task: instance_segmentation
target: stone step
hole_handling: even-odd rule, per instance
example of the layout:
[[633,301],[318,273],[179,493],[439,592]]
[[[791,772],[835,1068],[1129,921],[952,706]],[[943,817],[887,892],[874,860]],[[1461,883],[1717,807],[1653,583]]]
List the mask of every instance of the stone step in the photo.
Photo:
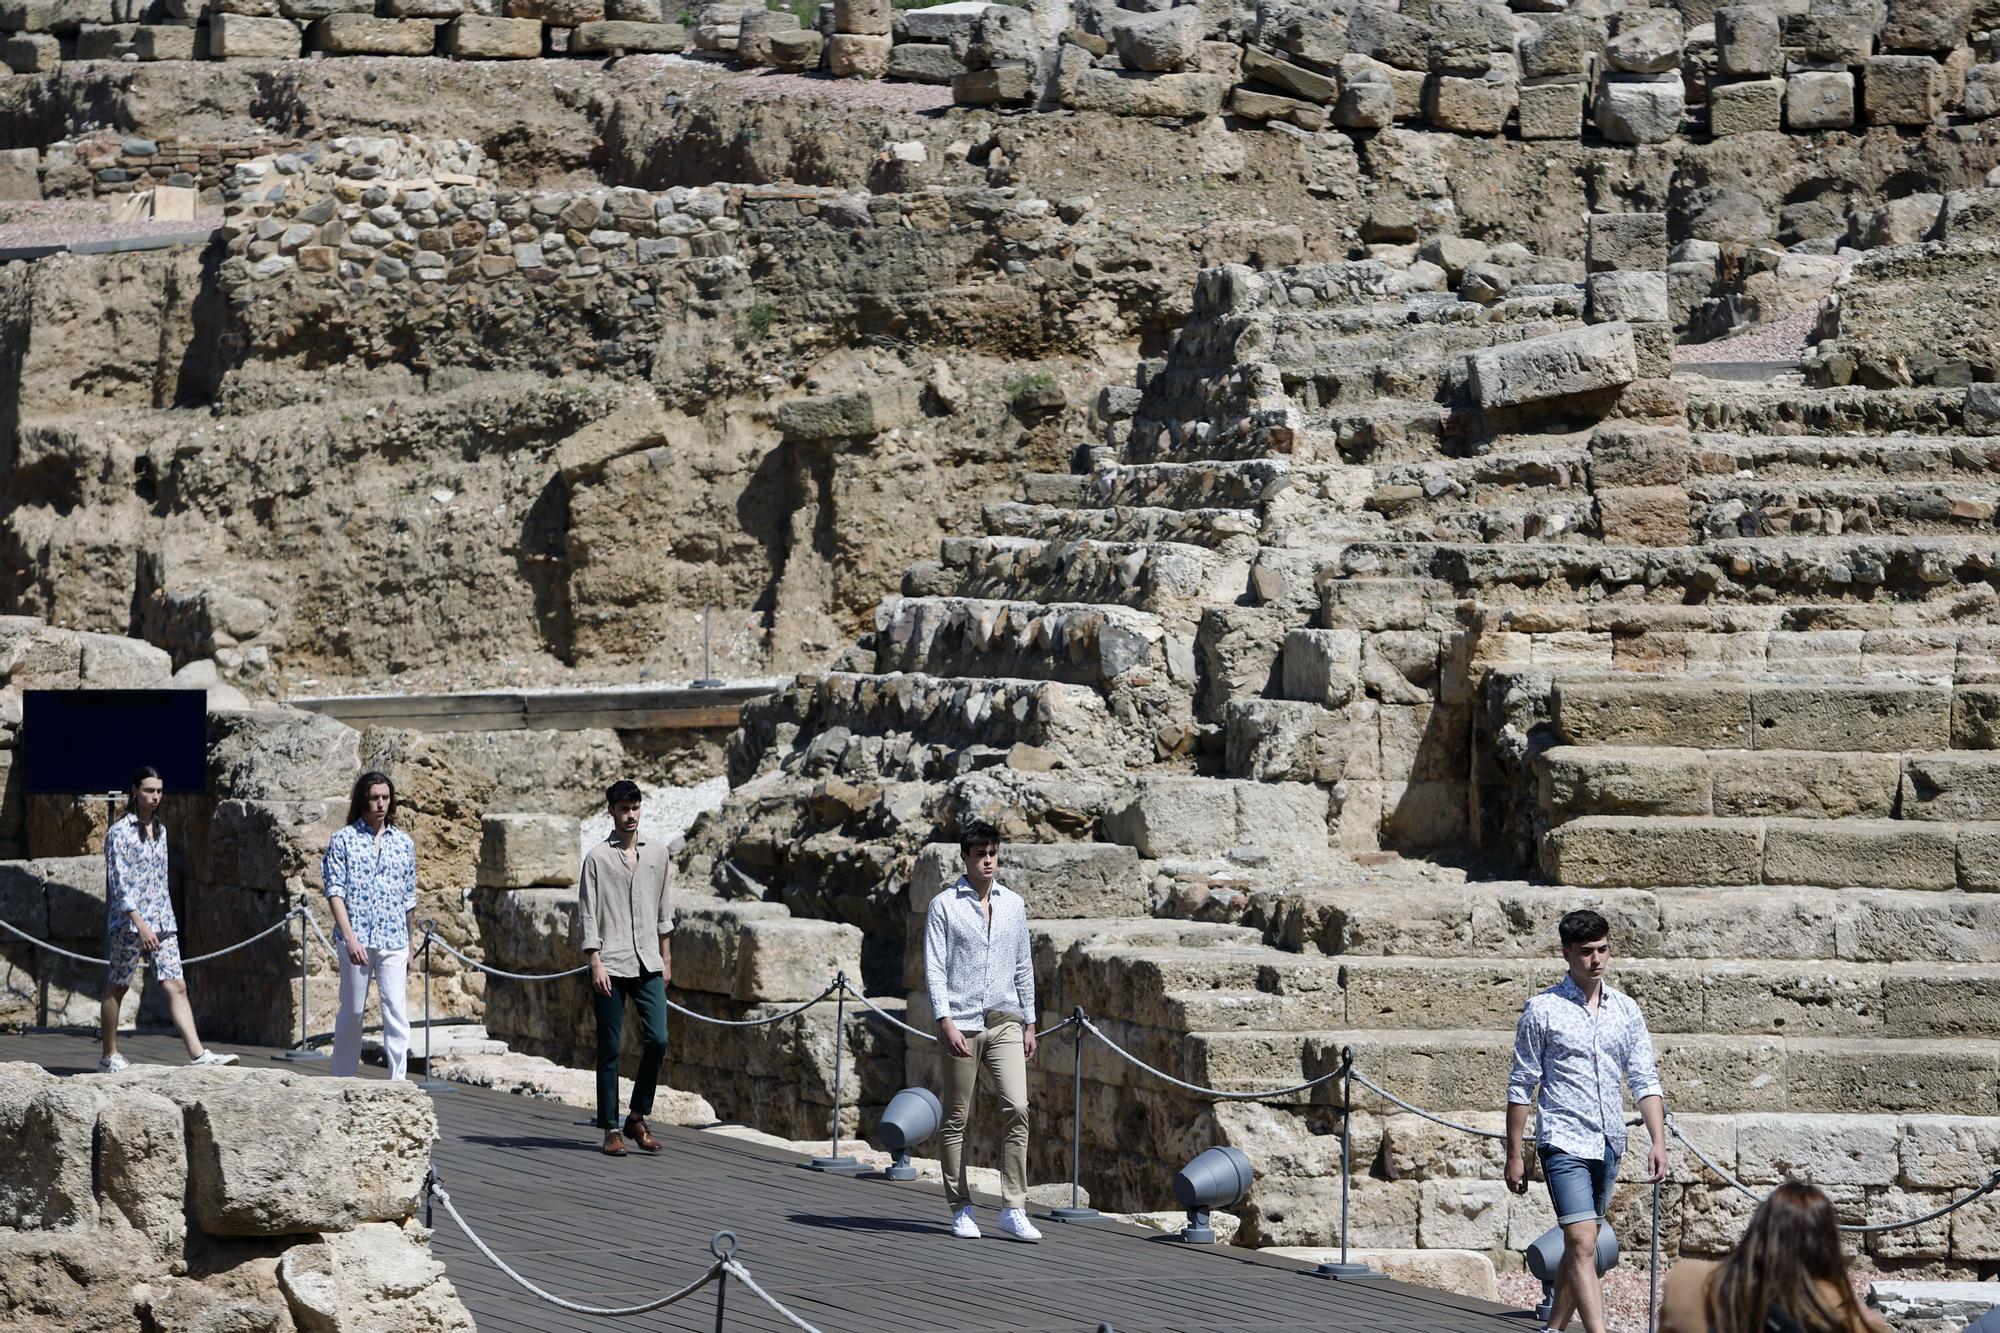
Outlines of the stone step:
[[1126,506],[1091,508],[1004,502],[986,505],[982,514],[984,529],[990,535],[1047,541],[1172,542],[1212,549],[1233,559],[1246,559],[1255,554],[1261,524],[1256,511],[1244,508],[1210,508],[1188,509]]
[[1551,690],[1551,719],[1556,735],[1567,745],[1604,746],[1688,747],[1713,750],[1797,750],[1883,754],[1953,750],[1982,751],[2000,748],[2000,685],[1973,683],[1953,686],[1883,682],[1856,683],[1833,680],[1754,682],[1662,676],[1615,680],[1558,678]]
[[1705,431],[1693,434],[1690,480],[1703,482],[1750,473],[1760,482],[1844,479],[1989,481],[2000,477],[2000,449],[1989,437],[1856,435],[1750,435]]
[[1982,533],[1954,538],[1894,537],[1827,537],[1783,543],[1742,539],[1691,546],[1564,545],[1553,543],[1470,543],[1354,542],[1328,562],[1321,576],[1322,586],[1364,578],[1428,579],[1448,586],[1454,594],[1499,604],[1535,602],[1574,603],[1580,597],[1638,596],[1656,602],[1775,600],[1825,601],[1841,590],[1856,600],[1894,598],[1906,603],[1959,598],[1966,590],[1961,570],[1984,580],[1979,571],[2000,567],[2000,536]]
[[875,653],[878,673],[914,671],[943,676],[992,677],[1056,681],[1105,689],[1134,672],[1180,681],[1191,689],[1194,673],[1192,639],[1170,635],[1157,615],[1116,605],[1011,601],[963,597],[884,597],[876,612]]
[[1232,462],[1123,464],[1106,467],[1088,475],[1030,474],[1023,481],[1023,500],[1030,504],[1088,507],[1140,506],[1176,509],[1198,509],[1224,507],[1251,508],[1264,501],[1283,483],[1292,466],[1283,457]]
[[996,824],[1009,842],[1103,841],[1130,847],[1146,860],[1240,857],[1260,862],[1309,861],[1328,852],[1328,793],[1312,784],[1256,781],[1186,775],[1071,772],[1034,773],[995,768],[956,778],[947,788],[945,805],[957,825],[977,819]]
[[[1910,962],[2000,963],[2000,895],[1908,890],[1791,887],[1781,894],[1760,886],[1593,890],[1586,901],[1611,922],[1615,952],[1625,962],[1638,958],[1830,960],[1874,964]],[[1481,883],[1466,885],[1300,888],[1253,894],[1244,922],[1263,925],[1267,938],[1280,947],[1348,956],[1552,959],[1560,917],[1580,904],[1576,888],[1518,883]]]
[[1576,817],[1543,835],[1541,855],[1543,873],[1555,883],[1589,887],[1659,887],[1681,885],[1764,885],[1990,891],[2000,887],[2000,823],[1847,818],[1817,819],[1589,815]]
[[[1656,1033],[1656,1056],[1668,1103],[1676,1112],[1886,1112],[1990,1116],[2000,1110],[2000,1043],[1992,1040],[1765,1036]],[[1190,1081],[1225,1090],[1245,1090],[1317,1075],[1338,1067],[1343,1047],[1353,1047],[1357,1067],[1411,1103],[1439,1112],[1491,1108],[1509,1076],[1514,1035],[1511,1022],[1477,1031],[1337,1030],[1316,1033],[1251,1030],[1191,1033],[1182,1041]],[[1357,1106],[1371,1110],[1388,1108],[1357,1088]]]
[[1715,381],[1695,381],[1691,384],[1686,418],[1693,430],[1751,436],[1818,436],[1906,434],[1928,436],[1960,435],[1963,428],[1964,388],[1913,388],[1873,390],[1856,387],[1810,389],[1795,385],[1766,386]]
[[1709,750],[1675,747],[1607,746],[1557,746],[1536,758],[1539,802],[1551,825],[1589,815],[1760,817],[1975,822],[2000,818],[2000,751],[1945,751],[1904,753],[1786,750]]
[[1792,479],[1694,480],[1689,485],[1689,524],[1702,540],[1719,541],[1740,537],[1797,539],[1847,534],[1938,536],[1991,530],[2000,507],[2000,477],[1911,481],[1839,478]]
[[1205,604],[1233,604],[1245,591],[1248,565],[1200,547],[1170,542],[1045,542],[1013,537],[956,537],[943,540],[940,561],[916,565],[906,572],[903,591],[906,596],[948,596],[1018,600],[1048,603],[1088,603],[1114,605],[1154,612],[1177,622],[1192,622]]

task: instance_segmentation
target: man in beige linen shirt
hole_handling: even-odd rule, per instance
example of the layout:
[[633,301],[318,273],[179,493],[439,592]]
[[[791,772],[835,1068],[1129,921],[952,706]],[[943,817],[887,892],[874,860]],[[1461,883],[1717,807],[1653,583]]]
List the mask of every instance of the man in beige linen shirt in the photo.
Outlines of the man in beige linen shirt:
[[[650,841],[639,837],[641,792],[635,783],[622,779],[607,790],[606,797],[614,828],[611,836],[585,854],[579,878],[578,917],[582,949],[589,963],[592,1004],[597,1028],[597,1125],[604,1130],[603,1153],[614,1156],[627,1156],[627,1137],[648,1153],[660,1151],[660,1143],[644,1121],[653,1105],[660,1068],[668,1046],[665,985],[671,974],[670,939],[673,929],[669,889],[669,848],[665,841]],[[630,1106],[621,1134],[618,1120],[620,1060],[625,1002],[630,998],[642,1024],[642,1045]]]

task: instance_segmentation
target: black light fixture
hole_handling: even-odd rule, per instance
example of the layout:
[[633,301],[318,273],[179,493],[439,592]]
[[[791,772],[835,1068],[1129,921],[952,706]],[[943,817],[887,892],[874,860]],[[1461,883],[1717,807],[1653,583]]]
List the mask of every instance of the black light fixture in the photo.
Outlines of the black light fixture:
[[1186,1243],[1215,1244],[1217,1238],[1211,1224],[1211,1210],[1235,1206],[1246,1199],[1254,1179],[1254,1169],[1246,1153],[1232,1146],[1220,1146],[1203,1150],[1174,1176],[1173,1185],[1176,1201],[1188,1212],[1188,1225],[1180,1232],[1180,1239]]

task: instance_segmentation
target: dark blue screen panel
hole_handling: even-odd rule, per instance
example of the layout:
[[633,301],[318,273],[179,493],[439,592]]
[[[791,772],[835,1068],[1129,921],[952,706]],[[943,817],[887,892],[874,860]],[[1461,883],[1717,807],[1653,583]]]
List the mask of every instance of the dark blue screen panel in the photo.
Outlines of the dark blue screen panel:
[[203,793],[206,789],[206,692],[199,689],[177,690],[25,690],[19,758],[24,766],[23,789],[27,794],[88,794],[125,790],[135,769],[146,764],[159,770],[168,793]]

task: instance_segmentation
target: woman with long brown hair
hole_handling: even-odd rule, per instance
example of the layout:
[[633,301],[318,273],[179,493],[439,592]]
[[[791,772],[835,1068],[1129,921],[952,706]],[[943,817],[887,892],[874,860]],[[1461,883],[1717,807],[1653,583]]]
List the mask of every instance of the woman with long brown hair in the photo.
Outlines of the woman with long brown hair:
[[1803,1182],[1788,1182],[1781,1185],[1755,1209],[1738,1244],[1721,1262],[1683,1261],[1675,1265],[1665,1280],[1659,1326],[1660,1333],[1889,1333],[1881,1316],[1863,1309],[1853,1293],[1832,1204],[1822,1190]]

